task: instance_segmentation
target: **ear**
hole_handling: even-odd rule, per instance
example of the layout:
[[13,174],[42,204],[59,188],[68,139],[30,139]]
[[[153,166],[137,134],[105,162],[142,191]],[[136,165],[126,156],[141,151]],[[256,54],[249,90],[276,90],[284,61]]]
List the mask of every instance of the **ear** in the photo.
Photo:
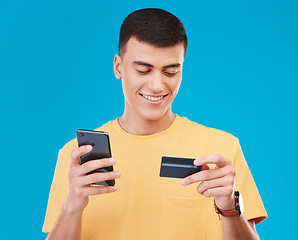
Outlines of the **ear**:
[[114,58],[114,72],[115,76],[117,79],[121,79],[122,75],[121,74],[122,60],[119,54],[116,54]]

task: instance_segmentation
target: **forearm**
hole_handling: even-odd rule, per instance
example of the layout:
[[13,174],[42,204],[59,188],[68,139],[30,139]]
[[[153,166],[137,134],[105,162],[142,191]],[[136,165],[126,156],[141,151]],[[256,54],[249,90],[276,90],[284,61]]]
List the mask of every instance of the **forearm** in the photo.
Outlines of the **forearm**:
[[81,238],[81,229],[82,217],[82,213],[83,212],[70,209],[65,203],[64,206],[56,223],[53,229],[49,234],[46,240],[80,240]]
[[255,229],[254,222],[249,222],[246,220],[244,215],[243,214],[239,217],[238,216],[234,217],[225,217],[221,216],[221,220],[223,232],[223,239],[226,240],[242,240],[240,239],[247,240],[258,240],[260,239]]

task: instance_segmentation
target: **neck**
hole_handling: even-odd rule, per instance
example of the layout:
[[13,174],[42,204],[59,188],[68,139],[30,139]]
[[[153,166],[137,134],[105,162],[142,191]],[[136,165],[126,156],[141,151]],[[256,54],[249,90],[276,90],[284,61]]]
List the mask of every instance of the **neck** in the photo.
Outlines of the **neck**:
[[169,110],[169,111],[164,114],[161,118],[154,120],[149,119],[145,119],[139,115],[135,116],[130,116],[124,112],[124,113],[118,120],[119,123],[122,129],[123,129],[127,132],[136,135],[151,135],[165,130],[169,128],[174,121],[176,116],[175,116],[173,112]]

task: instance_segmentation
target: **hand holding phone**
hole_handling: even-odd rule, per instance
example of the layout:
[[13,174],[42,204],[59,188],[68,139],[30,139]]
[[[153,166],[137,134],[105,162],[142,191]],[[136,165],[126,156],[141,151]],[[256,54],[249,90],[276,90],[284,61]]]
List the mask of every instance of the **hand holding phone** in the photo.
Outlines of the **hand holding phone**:
[[[78,144],[79,147],[85,145],[92,145],[93,147],[92,151],[81,156],[81,164],[83,164],[89,161],[102,159],[105,158],[111,158],[111,154],[109,137],[107,133],[106,132],[85,130],[80,129],[76,132]],[[113,170],[113,166],[107,166],[109,167],[105,167],[97,169],[88,173],[88,174],[97,173],[112,172]],[[93,184],[99,185],[108,186],[114,186],[115,184],[115,180],[109,180],[105,181],[99,182]]]
[[86,154],[92,151],[92,145],[86,145],[74,149],[70,154],[70,164],[68,176],[69,183],[68,188],[68,192],[66,200],[66,206],[73,211],[81,212],[87,205],[89,201],[89,196],[111,193],[118,191],[116,186],[103,186],[95,187],[91,184],[95,182],[100,182],[113,179],[118,179],[121,173],[113,171],[114,172],[87,174],[93,170],[108,167],[115,164],[116,160],[111,158],[107,158],[98,160],[87,161],[82,166],[81,161],[81,157]]

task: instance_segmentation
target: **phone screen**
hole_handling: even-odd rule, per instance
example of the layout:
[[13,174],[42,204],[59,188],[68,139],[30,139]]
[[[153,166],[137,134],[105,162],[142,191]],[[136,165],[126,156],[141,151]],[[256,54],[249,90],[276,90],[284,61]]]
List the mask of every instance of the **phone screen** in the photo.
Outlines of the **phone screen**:
[[[83,164],[87,162],[87,161],[96,160],[104,158],[110,158],[111,156],[109,137],[109,136],[106,132],[85,130],[80,129],[76,132],[78,144],[79,147],[85,145],[92,145],[93,147],[92,151],[88,153],[81,156],[81,164]],[[87,174],[91,174],[97,172],[106,172],[113,171],[113,166],[108,166],[110,167],[106,167],[98,169],[97,169]],[[107,181],[95,183],[93,184],[108,186],[114,186],[115,184],[115,180],[107,180]]]

